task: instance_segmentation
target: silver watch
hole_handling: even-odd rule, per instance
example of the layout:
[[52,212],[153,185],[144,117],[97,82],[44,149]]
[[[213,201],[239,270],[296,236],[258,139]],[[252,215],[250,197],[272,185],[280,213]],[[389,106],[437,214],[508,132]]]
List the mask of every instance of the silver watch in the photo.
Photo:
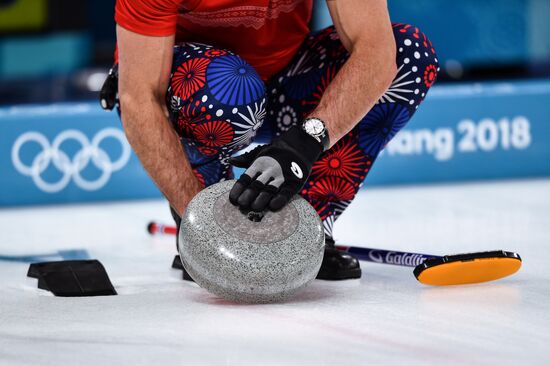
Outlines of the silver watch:
[[321,119],[313,117],[304,120],[302,124],[302,128],[304,132],[311,136],[315,139],[322,144],[324,152],[328,149],[329,145],[329,141],[328,134],[325,124]]

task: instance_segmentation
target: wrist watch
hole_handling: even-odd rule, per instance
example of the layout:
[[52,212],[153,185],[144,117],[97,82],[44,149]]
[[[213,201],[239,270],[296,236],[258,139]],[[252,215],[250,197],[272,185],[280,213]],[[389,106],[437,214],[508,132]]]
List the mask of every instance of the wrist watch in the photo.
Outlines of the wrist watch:
[[304,120],[302,124],[302,130],[319,142],[323,147],[323,151],[328,150],[330,144],[327,130],[325,124],[320,118],[311,117]]

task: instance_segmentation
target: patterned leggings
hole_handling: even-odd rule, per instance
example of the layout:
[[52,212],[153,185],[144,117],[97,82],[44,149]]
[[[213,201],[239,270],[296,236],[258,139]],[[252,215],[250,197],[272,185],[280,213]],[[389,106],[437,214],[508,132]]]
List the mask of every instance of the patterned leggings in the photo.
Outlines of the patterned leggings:
[[[178,133],[196,176],[205,187],[233,177],[232,167],[227,163],[228,157],[249,145],[252,141],[267,142],[303,119],[317,106],[326,88],[349,56],[333,26],[311,35],[306,39],[289,65],[265,83],[248,63],[230,51],[202,44],[188,42],[175,46],[171,80],[167,96],[171,122]],[[334,222],[354,198],[379,153],[398,131],[406,125],[435,81],[438,69],[438,61],[431,43],[418,28],[404,24],[392,24],[397,47],[397,61],[398,73],[390,87],[363,119],[314,164],[311,176],[300,194],[316,208],[323,221],[326,234],[331,237]]]

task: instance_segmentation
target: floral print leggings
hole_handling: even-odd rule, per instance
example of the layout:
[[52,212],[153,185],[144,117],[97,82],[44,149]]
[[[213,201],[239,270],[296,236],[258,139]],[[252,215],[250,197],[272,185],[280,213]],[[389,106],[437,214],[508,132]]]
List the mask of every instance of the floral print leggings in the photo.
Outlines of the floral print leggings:
[[[349,56],[333,26],[307,36],[290,64],[264,84],[252,66],[231,51],[203,44],[187,42],[175,46],[172,73],[167,99],[171,122],[181,138],[182,144],[197,177],[203,185],[208,186],[233,177],[233,171],[227,160],[231,155],[255,142],[268,142],[305,118],[318,104],[325,90]],[[314,165],[309,179],[300,194],[314,206],[323,221],[326,235],[331,236],[334,222],[351,202],[360,188],[380,151],[411,118],[435,80],[439,69],[436,55],[430,40],[414,26],[398,23],[393,28],[397,49],[397,74],[393,82],[376,104],[352,130],[321,156]]]

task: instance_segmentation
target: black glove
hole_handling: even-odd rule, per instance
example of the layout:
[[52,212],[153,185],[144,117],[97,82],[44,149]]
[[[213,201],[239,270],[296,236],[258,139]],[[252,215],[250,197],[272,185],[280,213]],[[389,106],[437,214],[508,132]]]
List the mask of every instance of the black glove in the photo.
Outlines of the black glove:
[[108,75],[100,91],[99,97],[101,106],[104,110],[111,110],[115,107],[118,102],[118,64],[114,64],[110,70]]
[[247,153],[230,159],[229,161],[232,165],[243,168],[248,168],[235,184],[230,192],[229,199],[232,204],[239,206],[242,211],[250,210],[255,211],[262,211],[266,209],[277,211],[284,207],[295,194],[299,192],[305,183],[311,171],[313,165],[323,151],[323,145],[298,127],[294,127],[269,144],[262,145]]

